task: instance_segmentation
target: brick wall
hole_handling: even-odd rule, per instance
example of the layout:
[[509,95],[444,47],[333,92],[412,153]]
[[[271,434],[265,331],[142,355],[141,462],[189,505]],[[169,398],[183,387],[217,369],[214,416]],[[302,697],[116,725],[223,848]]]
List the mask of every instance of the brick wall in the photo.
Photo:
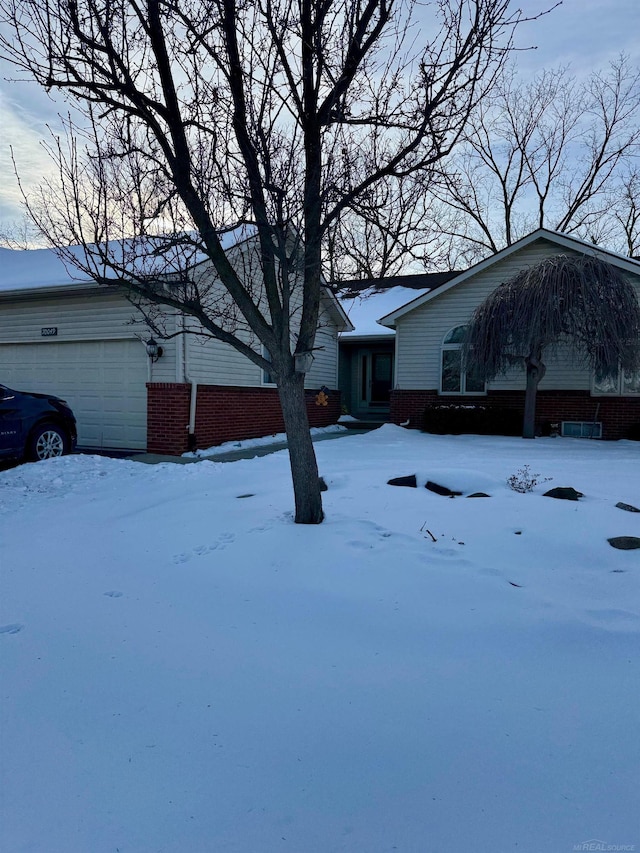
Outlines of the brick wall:
[[[613,440],[630,437],[633,426],[640,425],[640,398],[626,397],[595,397],[584,391],[539,391],[537,396],[536,417],[537,432],[545,432],[550,422],[571,421],[600,421],[603,425],[603,438]],[[481,397],[439,395],[437,391],[405,390],[396,390],[391,392],[391,407],[390,418],[392,423],[401,424],[409,419],[411,428],[421,428],[426,405],[459,404],[476,404],[524,410],[524,391],[495,391]]]
[[[197,448],[204,448],[228,441],[259,437],[285,431],[277,390],[273,388],[247,388],[228,386],[198,385],[197,394],[195,437]],[[190,385],[175,383],[151,383],[147,385],[148,397],[148,427],[147,446],[148,452],[178,455],[190,449],[188,431],[190,399]],[[340,391],[330,390],[328,406],[316,405],[316,391],[306,391],[308,417],[311,426],[326,426],[336,423],[341,413]]]
[[189,417],[190,385],[179,383],[147,383],[147,453],[168,453],[179,455],[188,449],[188,434],[187,429]]

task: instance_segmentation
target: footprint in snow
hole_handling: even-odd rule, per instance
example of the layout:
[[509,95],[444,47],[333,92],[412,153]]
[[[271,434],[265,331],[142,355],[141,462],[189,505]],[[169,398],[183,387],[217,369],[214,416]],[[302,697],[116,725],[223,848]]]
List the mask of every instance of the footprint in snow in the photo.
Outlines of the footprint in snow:
[[374,523],[366,522],[361,522],[362,533],[368,538],[347,540],[347,545],[355,550],[365,550],[377,549],[387,544],[395,549],[401,542],[405,546],[415,546],[415,538],[403,533],[392,532]]
[[586,610],[585,613],[588,622],[595,627],[613,631],[627,631],[636,632],[640,630],[640,617],[635,612],[611,608],[613,609],[591,610]]
[[12,623],[0,626],[0,634],[4,633],[9,634],[15,634],[21,631],[24,627],[24,625],[20,623]]
[[219,535],[215,541],[208,545],[202,545],[196,546],[191,552],[184,552],[173,557],[173,562],[176,564],[186,563],[194,557],[204,556],[215,551],[223,550],[235,541],[236,537],[233,533],[224,533]]
[[431,551],[441,557],[454,558],[459,556],[460,552],[452,548],[440,547],[434,547]]

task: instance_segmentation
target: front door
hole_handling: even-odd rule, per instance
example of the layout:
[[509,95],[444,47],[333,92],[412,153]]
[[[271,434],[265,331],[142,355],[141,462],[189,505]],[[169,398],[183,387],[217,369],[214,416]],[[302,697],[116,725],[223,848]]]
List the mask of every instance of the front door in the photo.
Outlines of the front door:
[[370,399],[369,401],[372,406],[389,404],[391,387],[392,387],[392,353],[372,353],[371,358],[371,380]]
[[361,353],[360,362],[360,382],[362,403],[370,409],[388,409],[393,379],[393,352],[382,352],[368,351]]

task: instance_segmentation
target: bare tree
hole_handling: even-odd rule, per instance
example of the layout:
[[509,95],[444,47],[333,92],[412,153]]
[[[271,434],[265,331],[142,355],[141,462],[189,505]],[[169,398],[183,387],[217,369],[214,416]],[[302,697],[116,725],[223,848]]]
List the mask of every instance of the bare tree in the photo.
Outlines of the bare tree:
[[640,168],[636,167],[628,169],[618,182],[610,196],[610,208],[612,216],[622,233],[624,240],[624,251],[631,257],[640,258]]
[[598,379],[614,376],[621,369],[630,374],[640,370],[640,306],[633,287],[616,268],[594,256],[573,256],[559,255],[545,260],[520,272],[510,280],[498,286],[476,310],[467,328],[465,343],[465,358],[482,379],[489,380],[519,364],[526,365],[526,383],[523,438],[534,438],[537,387],[547,371],[543,359],[545,352],[566,341],[572,345],[579,359],[593,369]]
[[452,240],[453,249],[469,264],[501,249],[541,226],[605,242],[609,248],[626,251],[625,231],[612,213],[610,195],[640,152],[640,71],[623,56],[612,64],[606,74],[595,73],[583,83],[576,82],[565,68],[544,72],[528,84],[520,81],[513,66],[508,70],[491,96],[482,102],[470,120],[463,144],[447,166],[443,185],[433,185],[440,204],[439,221]]
[[406,272],[422,272],[439,268],[447,263],[447,242],[443,243],[437,222],[433,220],[430,208],[429,184],[438,178],[430,171],[425,175],[410,175],[374,185],[333,223],[326,233],[324,254],[326,277],[331,282],[358,279],[374,279]]
[[39,230],[35,227],[31,218],[26,216],[21,219],[5,222],[0,232],[0,246],[17,250],[25,250],[33,247],[38,240],[42,241],[42,235]]
[[[323,239],[334,221],[380,183],[430,169],[453,149],[471,112],[490,89],[503,62],[521,12],[510,12],[510,0],[444,0],[432,9],[433,38],[418,49],[415,13],[421,4],[374,0],[264,0],[254,3],[229,0],[0,0],[0,15],[12,33],[0,41],[4,56],[48,90],[61,92],[84,117],[82,126],[69,125],[69,140],[51,146],[61,175],[59,185],[46,187],[30,211],[56,248],[75,241],[85,248],[84,259],[67,256],[102,284],[117,281],[137,296],[194,318],[208,335],[226,342],[272,375],[277,384],[288,438],[298,523],[319,523],[323,516],[314,451],[309,434],[299,356],[313,350],[319,312]],[[250,285],[238,272],[225,249],[221,228],[242,225],[254,227],[258,246]],[[231,308],[191,270],[196,259],[208,258],[232,302]],[[170,271],[174,283],[169,287],[161,274]]]

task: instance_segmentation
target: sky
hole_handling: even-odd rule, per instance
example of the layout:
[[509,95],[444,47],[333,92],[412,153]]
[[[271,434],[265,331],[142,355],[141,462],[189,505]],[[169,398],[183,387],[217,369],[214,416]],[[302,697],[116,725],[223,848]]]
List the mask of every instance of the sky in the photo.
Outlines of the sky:
[[[621,53],[627,53],[635,63],[640,63],[640,3],[636,0],[563,0],[562,4],[541,19],[524,25],[517,36],[517,45],[523,48],[535,46],[535,50],[518,52],[516,59],[523,77],[546,68],[569,64],[577,77],[606,66]],[[13,148],[19,174],[26,190],[37,185],[51,168],[41,140],[49,138],[48,127],[56,128],[60,125],[58,114],[66,112],[62,101],[55,102],[33,83],[10,80],[16,74],[11,67],[0,61],[0,234],[14,223],[22,220],[21,197],[15,176],[11,152]],[[513,9],[520,7],[527,16],[551,5],[538,0],[523,0],[521,4],[513,3]]]

